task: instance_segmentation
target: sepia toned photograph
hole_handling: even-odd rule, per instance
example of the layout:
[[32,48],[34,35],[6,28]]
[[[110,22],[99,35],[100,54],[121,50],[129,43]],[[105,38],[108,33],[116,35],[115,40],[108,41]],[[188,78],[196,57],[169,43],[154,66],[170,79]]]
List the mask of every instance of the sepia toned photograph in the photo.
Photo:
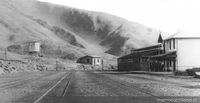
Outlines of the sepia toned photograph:
[[196,0],[0,0],[0,103],[200,103],[200,16],[199,12],[200,8],[200,1]]

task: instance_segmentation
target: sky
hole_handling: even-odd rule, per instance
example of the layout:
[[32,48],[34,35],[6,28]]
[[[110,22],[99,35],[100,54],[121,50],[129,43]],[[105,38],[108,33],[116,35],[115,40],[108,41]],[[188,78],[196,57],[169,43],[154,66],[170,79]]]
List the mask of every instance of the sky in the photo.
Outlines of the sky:
[[65,5],[71,7],[88,10],[93,11],[104,12],[124,18],[130,21],[137,22],[146,26],[160,30],[167,33],[174,33],[178,31],[185,31],[193,33],[200,33],[200,0],[38,0],[57,4],[61,5]]

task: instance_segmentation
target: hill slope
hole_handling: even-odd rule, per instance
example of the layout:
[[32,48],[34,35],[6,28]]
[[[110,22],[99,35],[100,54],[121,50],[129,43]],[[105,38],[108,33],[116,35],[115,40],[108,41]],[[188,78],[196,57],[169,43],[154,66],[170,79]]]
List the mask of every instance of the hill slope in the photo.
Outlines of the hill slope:
[[18,43],[18,44],[23,43],[29,40],[39,40],[47,42],[51,44],[62,46],[67,51],[74,54],[79,56],[87,54],[104,55],[104,53],[107,53],[115,55],[122,55],[123,53],[131,48],[137,48],[149,45],[155,43],[158,36],[158,31],[144,26],[138,23],[128,21],[122,18],[107,14],[106,13],[94,12],[61,6],[37,1],[33,0],[0,0],[0,37],[0,48],[4,48],[10,45]]

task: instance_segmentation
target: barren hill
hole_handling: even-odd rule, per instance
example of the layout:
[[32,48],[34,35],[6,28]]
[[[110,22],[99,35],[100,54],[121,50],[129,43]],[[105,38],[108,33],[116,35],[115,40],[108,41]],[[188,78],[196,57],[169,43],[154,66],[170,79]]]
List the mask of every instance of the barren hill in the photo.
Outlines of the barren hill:
[[40,40],[45,46],[49,50],[53,50],[59,46],[64,52],[74,56],[78,57],[82,55],[89,54],[101,55],[107,53],[119,56],[131,48],[137,48],[149,45],[155,43],[158,36],[158,31],[135,22],[131,22],[119,17],[114,16],[109,14],[98,12],[94,12],[72,8],[38,1],[34,0],[0,0],[0,38],[0,50],[6,47],[14,44],[22,45],[23,50],[23,44],[30,40]]

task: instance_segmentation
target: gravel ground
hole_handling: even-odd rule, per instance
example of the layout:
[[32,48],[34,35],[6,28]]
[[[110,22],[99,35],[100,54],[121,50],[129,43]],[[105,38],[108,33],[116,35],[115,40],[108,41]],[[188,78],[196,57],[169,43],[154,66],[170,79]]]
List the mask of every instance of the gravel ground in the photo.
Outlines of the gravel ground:
[[95,78],[90,78],[86,73],[82,72],[76,72],[74,80],[71,84],[72,86],[73,84],[73,90],[68,93],[69,94],[75,96],[106,96],[115,95],[111,93],[106,92],[108,91],[107,88],[105,88],[95,83],[92,79],[93,79]]
[[[137,102],[138,98],[140,102],[146,100],[146,103],[150,103],[149,99],[150,100],[156,100],[156,98],[164,97],[168,96],[172,97],[181,96],[200,96],[200,92],[199,79],[193,79],[173,78],[169,77],[157,76],[142,74],[124,74],[105,72],[83,71],[77,71],[73,74],[73,78],[72,78],[68,88],[66,86],[68,82],[70,77],[65,78],[53,89],[45,96],[41,103],[55,103],[58,99],[58,101],[64,97],[64,101],[69,101],[70,99],[72,103],[81,103],[81,101],[87,100],[86,103],[105,103],[104,99],[107,100],[106,103],[114,102],[121,103],[122,101],[125,103],[130,103],[130,101],[124,102],[125,100],[129,100]],[[43,72],[28,72],[20,73],[6,74],[0,75],[0,99],[2,103],[28,103],[33,102],[43,95],[47,91],[66,75],[70,71],[45,71]],[[63,95],[65,88],[67,89],[65,95]],[[97,102],[98,99],[101,102]],[[154,103],[155,101],[150,102]]]
[[89,96],[96,97],[94,96],[98,97],[114,96],[146,96],[148,97],[149,95],[142,93],[137,90],[132,89],[131,87],[127,87],[126,85],[120,84],[117,82],[104,76],[91,73],[92,72],[82,72],[78,71],[80,72],[76,72],[74,80],[70,85],[72,88],[68,94],[70,96],[80,96],[91,97]]
[[[118,80],[124,81],[130,83],[136,87],[139,88],[143,89],[157,96],[200,96],[200,80],[196,79],[189,79],[175,78],[159,76],[155,76],[142,74],[114,74],[110,75],[107,73],[103,75],[111,79],[120,81]],[[193,88],[191,87],[196,87],[199,86],[199,88]],[[95,72],[98,73],[100,72]]]

